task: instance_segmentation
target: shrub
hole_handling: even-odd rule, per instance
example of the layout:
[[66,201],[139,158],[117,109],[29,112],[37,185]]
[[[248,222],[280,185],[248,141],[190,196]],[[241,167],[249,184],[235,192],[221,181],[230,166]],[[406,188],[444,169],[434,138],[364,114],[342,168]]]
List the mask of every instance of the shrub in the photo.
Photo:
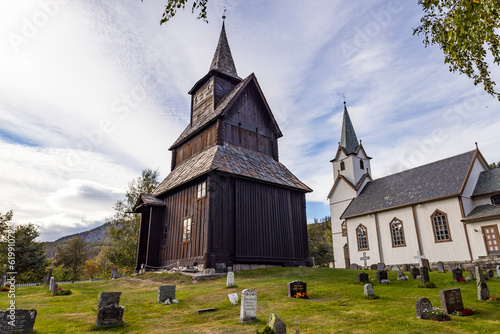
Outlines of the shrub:
[[267,325],[266,325],[263,330],[259,331],[257,329],[256,334],[276,334],[276,333],[272,328]]
[[427,282],[423,285],[419,284],[418,287],[419,288],[436,288],[436,285],[432,282]]

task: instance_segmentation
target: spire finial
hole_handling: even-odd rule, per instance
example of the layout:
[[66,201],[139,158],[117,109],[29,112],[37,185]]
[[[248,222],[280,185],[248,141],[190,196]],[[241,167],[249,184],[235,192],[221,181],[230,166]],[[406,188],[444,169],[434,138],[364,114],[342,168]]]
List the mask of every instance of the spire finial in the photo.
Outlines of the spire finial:
[[226,15],[226,10],[227,10],[225,6],[224,5],[224,10],[222,18],[225,22],[226,16],[225,13]]
[[341,97],[343,98],[343,103],[345,107],[346,104],[346,97],[344,93],[342,93]]

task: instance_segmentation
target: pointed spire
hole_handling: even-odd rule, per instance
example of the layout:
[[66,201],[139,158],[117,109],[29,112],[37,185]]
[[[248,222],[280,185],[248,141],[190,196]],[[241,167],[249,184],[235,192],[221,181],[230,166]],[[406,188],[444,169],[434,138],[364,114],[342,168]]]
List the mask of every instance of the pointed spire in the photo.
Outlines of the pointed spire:
[[239,78],[237,74],[235,66],[227,39],[225,29],[225,14],[223,17],[223,23],[221,32],[217,47],[209,70],[215,70],[220,72],[234,77]]
[[346,103],[344,100],[343,126],[342,124],[341,141],[340,146],[345,150],[347,154],[356,153],[359,146],[359,143],[357,138],[346,107]]

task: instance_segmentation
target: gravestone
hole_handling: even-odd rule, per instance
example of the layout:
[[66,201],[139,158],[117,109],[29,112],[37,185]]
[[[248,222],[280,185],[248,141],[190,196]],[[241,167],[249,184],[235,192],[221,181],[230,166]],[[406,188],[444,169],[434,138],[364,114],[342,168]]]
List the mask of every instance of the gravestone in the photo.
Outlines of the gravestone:
[[387,280],[388,278],[388,276],[387,271],[383,270],[379,270],[378,272],[377,270],[377,283],[381,283],[382,280]]
[[121,292],[100,292],[98,302],[98,310],[96,323],[96,327],[111,327],[116,326],[122,324],[123,320],[123,316],[124,308],[121,306],[119,306]]
[[497,265],[496,269],[497,273],[497,276],[500,276],[500,265]]
[[385,263],[379,262],[381,263],[377,263],[377,270],[380,271],[385,270]]
[[412,279],[416,279],[420,274],[420,272],[419,268],[415,267],[413,268],[412,268],[410,272],[411,276]]
[[172,300],[176,298],[175,295],[176,285],[164,285],[158,287],[158,302],[163,303],[167,300],[167,299]]
[[299,292],[303,293],[307,293],[307,283],[300,281],[294,281],[288,283],[288,297],[293,298],[295,298],[295,294],[299,293]]
[[472,279],[476,279],[475,269],[471,269],[470,272],[470,278]]
[[241,294],[241,302],[240,317],[239,322],[248,322],[256,320],[257,300],[257,294],[255,290],[251,289],[244,289]]
[[494,277],[494,273],[493,270],[488,270],[487,273],[488,278],[493,278]]
[[453,279],[455,282],[459,282],[460,279],[463,278],[463,274],[461,269],[460,268],[456,268],[452,270]]
[[227,268],[226,269],[226,264],[225,262],[215,263],[216,269],[215,267],[216,273],[222,273],[226,272]]
[[269,317],[267,325],[277,334],[286,334],[286,326],[284,322],[277,317],[277,315],[273,314],[272,313]]
[[228,297],[231,303],[231,304],[236,305],[238,302],[238,294],[236,293],[231,293],[233,294],[228,294]]
[[397,280],[405,280],[406,278],[405,273],[404,275],[403,271],[400,270],[397,275]]
[[369,281],[369,276],[368,274],[364,272],[361,272],[357,274],[357,282],[360,283],[368,283]]
[[400,267],[398,266],[393,266],[391,269],[391,271],[398,271],[399,272],[400,271]]
[[109,278],[113,279],[117,279],[118,277],[117,270],[116,266],[115,268],[113,268],[111,272],[111,277]]
[[6,275],[1,274],[3,275],[0,276],[0,287],[4,287],[6,283]]
[[442,261],[438,261],[440,262],[437,262],[437,267],[438,273],[445,273],[444,263]]
[[419,267],[420,267],[424,266],[422,264],[422,259],[425,257],[419,252],[421,251],[417,251],[417,255],[413,257],[415,258],[413,259],[417,259],[419,263]]
[[403,264],[402,267],[402,271],[409,271],[410,269],[410,265],[408,264]]
[[355,263],[351,263],[350,265],[350,269],[355,270],[359,270],[359,266]]
[[49,285],[50,283],[50,278],[52,277],[53,273],[53,267],[50,267],[49,270],[48,274],[44,277],[43,281],[44,285]]
[[460,311],[464,309],[463,302],[460,289],[458,288],[453,288],[455,289],[439,290],[441,304],[443,311],[448,314],[453,314],[454,311]]
[[366,297],[373,297],[374,295],[373,285],[371,284],[365,284],[364,287],[364,293]]
[[430,267],[429,260],[424,258],[421,259],[422,265],[422,266],[427,268],[429,270],[427,271],[432,271]]
[[490,298],[490,293],[487,284],[486,284],[482,269],[478,267],[475,267],[475,271],[477,287],[478,300],[482,301],[487,300]]
[[52,292],[54,283],[55,283],[55,281],[54,277],[52,277],[50,278],[49,291]]
[[370,266],[370,270],[378,270],[378,268],[377,264],[373,264]]
[[54,295],[56,295],[58,290],[58,285],[55,281],[54,284],[52,286],[51,294]]
[[429,299],[425,298],[418,298],[416,302],[415,309],[416,313],[416,317],[419,319],[421,319],[423,315],[425,315],[427,311],[431,311],[433,308],[431,303]]
[[227,278],[226,285],[227,287],[231,287],[234,286],[234,273],[232,272],[228,272],[227,274]]
[[22,309],[15,309],[15,318],[14,325],[9,324],[9,321],[11,321],[10,315],[10,310],[4,311],[0,311],[0,333],[23,333],[32,332],[36,320],[37,312],[35,309],[26,310]]
[[424,267],[422,267],[420,268],[420,272],[421,284],[424,285],[428,282],[430,281],[428,272],[428,268]]

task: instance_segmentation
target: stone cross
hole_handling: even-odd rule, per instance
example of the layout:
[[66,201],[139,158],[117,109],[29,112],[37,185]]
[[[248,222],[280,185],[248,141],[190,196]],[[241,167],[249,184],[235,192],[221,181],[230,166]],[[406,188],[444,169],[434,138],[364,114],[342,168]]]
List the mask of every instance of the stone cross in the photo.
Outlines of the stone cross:
[[419,263],[419,267],[422,267],[422,259],[425,257],[419,253],[421,252],[419,251],[417,251],[417,256],[414,256],[415,259],[418,259]]
[[366,269],[367,265],[367,260],[371,259],[370,258],[370,257],[366,255],[366,252],[363,252],[363,257],[360,258],[360,260],[364,261],[364,266]]

